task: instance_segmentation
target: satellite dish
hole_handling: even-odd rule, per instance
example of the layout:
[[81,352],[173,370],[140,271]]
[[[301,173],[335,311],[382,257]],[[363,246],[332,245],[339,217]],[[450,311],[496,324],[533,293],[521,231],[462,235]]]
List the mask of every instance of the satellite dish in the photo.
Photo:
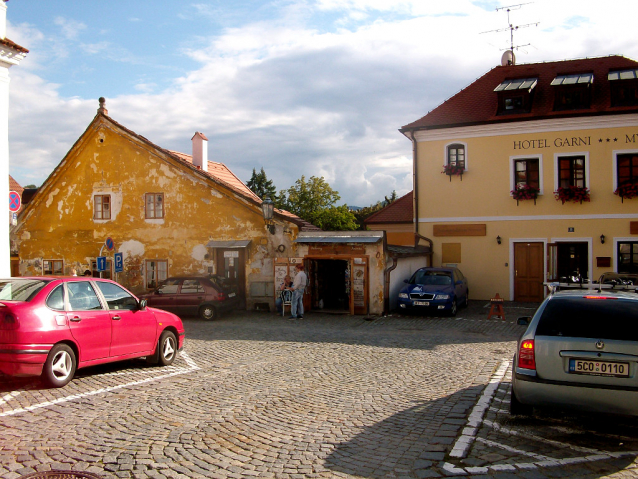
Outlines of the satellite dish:
[[508,50],[503,53],[501,60],[501,65],[504,66],[510,66],[515,64],[515,56],[512,50]]

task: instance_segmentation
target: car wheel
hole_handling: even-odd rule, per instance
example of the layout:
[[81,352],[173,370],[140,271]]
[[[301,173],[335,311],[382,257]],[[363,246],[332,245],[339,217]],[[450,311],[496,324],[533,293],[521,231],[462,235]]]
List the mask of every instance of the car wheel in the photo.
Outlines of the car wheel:
[[452,305],[450,311],[450,316],[456,316],[458,309],[458,307],[456,299],[454,301],[453,299]]
[[511,393],[510,408],[510,414],[512,415],[531,416],[533,413],[533,406],[527,405],[520,402],[518,400],[513,389],[512,389]]
[[50,350],[45,363],[42,375],[44,381],[50,386],[59,388],[64,386],[70,382],[74,375],[76,368],[76,357],[74,351],[67,344],[57,344]]
[[176,338],[172,332],[168,331],[164,331],[161,336],[158,344],[159,354],[159,364],[163,366],[167,366],[172,364],[176,357],[178,348]]
[[215,307],[211,305],[204,305],[200,307],[199,311],[199,315],[202,319],[207,320],[212,320],[217,318],[217,312]]

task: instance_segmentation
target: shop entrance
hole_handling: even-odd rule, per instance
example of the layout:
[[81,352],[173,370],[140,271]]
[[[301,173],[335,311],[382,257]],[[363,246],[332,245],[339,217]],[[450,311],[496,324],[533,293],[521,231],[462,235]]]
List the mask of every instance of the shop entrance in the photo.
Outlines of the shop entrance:
[[556,247],[557,249],[557,272],[560,282],[570,283],[573,282],[587,282],[589,278],[588,263],[588,243],[581,242],[575,243],[558,242]]
[[350,278],[351,274],[350,267],[350,261],[343,259],[314,259],[310,261],[311,283],[311,301],[313,309],[323,309],[324,312],[341,313],[348,314],[350,311],[350,295],[351,285]]

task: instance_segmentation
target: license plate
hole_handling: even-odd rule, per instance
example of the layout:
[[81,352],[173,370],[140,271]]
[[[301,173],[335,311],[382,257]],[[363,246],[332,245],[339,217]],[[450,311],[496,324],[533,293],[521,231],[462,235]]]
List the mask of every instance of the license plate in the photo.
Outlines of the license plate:
[[235,297],[235,293],[231,293],[227,296],[230,298]]
[[604,376],[625,377],[629,377],[629,363],[621,362],[612,362],[588,360],[570,359],[569,364],[569,372],[575,374],[595,375]]
[[425,301],[413,301],[413,305],[418,306],[429,306],[429,302]]

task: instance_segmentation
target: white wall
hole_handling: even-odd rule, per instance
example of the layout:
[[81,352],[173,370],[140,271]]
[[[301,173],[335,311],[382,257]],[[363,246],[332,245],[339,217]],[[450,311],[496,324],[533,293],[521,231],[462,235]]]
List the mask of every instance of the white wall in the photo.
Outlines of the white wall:
[[416,270],[423,267],[429,266],[427,262],[427,257],[423,256],[424,257],[415,257],[399,258],[397,267],[390,273],[389,302],[390,311],[396,310],[398,301],[397,297],[400,290],[405,286],[404,279],[409,279]]

